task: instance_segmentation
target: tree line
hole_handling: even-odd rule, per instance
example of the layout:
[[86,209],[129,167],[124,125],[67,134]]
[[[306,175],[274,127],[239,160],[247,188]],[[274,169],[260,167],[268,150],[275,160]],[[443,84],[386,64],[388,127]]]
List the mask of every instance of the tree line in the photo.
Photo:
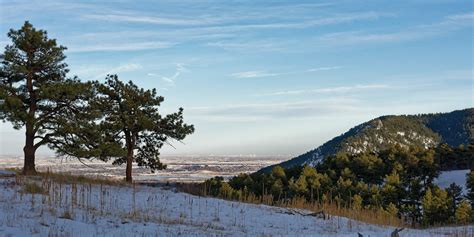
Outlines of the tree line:
[[64,53],[67,48],[57,44],[56,40],[49,38],[46,31],[36,29],[28,21],[18,30],[11,29],[7,34],[11,41],[0,56],[0,119],[4,122],[10,122],[15,129],[24,129],[25,135],[23,175],[36,174],[35,153],[38,148],[46,145],[62,156],[66,155],[82,159],[98,159],[104,161],[113,160],[113,164],[126,164],[126,181],[132,182],[132,163],[136,162],[139,166],[149,167],[152,171],[167,168],[159,159],[161,147],[173,140],[181,141],[188,135],[194,132],[194,126],[183,122],[183,108],[172,114],[161,115],[158,108],[165,99],[153,89],[142,89],[131,81],[123,82],[115,75],[107,75],[105,82],[80,80],[77,76],[70,77],[68,66],[65,62],[66,57]]
[[467,175],[467,182],[468,194],[462,195],[462,188],[454,183],[444,190],[434,183],[442,168],[452,164],[451,158],[455,155],[461,155],[457,160],[461,163],[467,160],[471,163],[474,153],[474,145],[448,149],[445,144],[437,148],[426,149],[422,147],[403,148],[399,146],[394,146],[378,153],[368,152],[357,154],[340,153],[336,155],[327,157],[314,168],[307,165],[285,169],[279,166],[274,167],[271,172],[265,173],[241,174],[232,178],[226,183],[222,177],[216,177],[208,180],[203,184],[208,190],[209,195],[239,200],[249,194],[258,197],[271,197],[274,203],[279,203],[283,201],[302,197],[311,202],[322,203],[330,201],[341,207],[359,210],[364,209],[376,210],[381,209],[401,219],[406,223],[425,226],[452,223],[464,224],[473,221],[474,193],[474,170]]

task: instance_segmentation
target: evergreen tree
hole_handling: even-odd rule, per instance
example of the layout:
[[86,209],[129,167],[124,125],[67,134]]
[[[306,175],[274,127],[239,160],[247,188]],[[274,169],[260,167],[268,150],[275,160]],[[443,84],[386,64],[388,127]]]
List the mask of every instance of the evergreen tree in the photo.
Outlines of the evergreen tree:
[[389,204],[385,209],[387,213],[393,216],[397,216],[398,213],[398,209],[395,204],[391,203],[389,203]]
[[309,189],[310,196],[310,200],[313,200],[315,191],[319,194],[319,190],[321,186],[321,182],[320,182],[323,177],[319,174],[318,173],[315,168],[305,165],[302,171],[302,176],[306,177],[306,181]]
[[233,189],[227,182],[223,182],[222,184],[221,182],[221,186],[219,190],[219,195],[224,198],[231,198],[234,191]]
[[38,148],[44,145],[48,145],[53,148],[62,145],[56,142],[55,137],[64,135],[58,130],[63,126],[67,125],[71,118],[82,112],[81,108],[90,96],[90,85],[81,83],[77,78],[67,79],[66,75],[68,71],[64,53],[66,47],[58,45],[55,39],[49,39],[46,31],[36,29],[28,21],[18,30],[9,30],[8,37],[12,40],[12,44],[6,46],[4,52],[1,56],[0,77],[0,120],[11,122],[16,130],[25,127],[24,163],[23,174],[35,174],[35,153]]
[[[114,160],[114,163],[119,164],[126,163],[126,180],[132,182],[132,162],[137,162],[139,166],[148,166],[151,170],[167,168],[159,161],[159,149],[167,142],[171,139],[182,140],[188,135],[194,132],[194,126],[183,123],[183,110],[181,107],[178,112],[163,116],[158,112],[158,108],[165,98],[157,95],[156,90],[146,90],[139,88],[130,81],[126,84],[119,80],[116,75],[109,75],[106,80],[105,84],[97,84],[98,92],[103,96],[98,99],[98,106],[104,111],[106,111],[102,126],[108,129],[107,134],[113,136],[115,142],[122,144],[122,150],[126,151],[126,155]],[[134,153],[135,149],[138,151],[136,155]]]
[[451,202],[446,191],[437,187],[436,186],[433,190],[429,188],[426,192],[424,196],[422,201],[423,211],[423,223],[427,224],[446,223],[450,216],[449,210],[449,206]]
[[363,206],[363,200],[361,196],[357,194],[355,194],[352,198],[352,208],[356,210],[361,210]]
[[272,168],[272,172],[273,176],[282,180],[282,181],[286,181],[286,175],[285,171],[282,167],[277,165],[278,166],[276,166]]
[[454,216],[456,209],[462,199],[462,188],[454,183],[452,183],[446,190],[451,201],[449,209],[451,210],[449,211],[451,216]]
[[89,121],[89,126],[94,127],[95,133],[103,134],[99,138],[85,129],[79,129],[80,136],[75,136],[68,139],[73,141],[68,147],[64,147],[61,151],[73,156],[89,158],[98,155],[100,159],[106,161],[112,158],[117,166],[126,163],[126,181],[132,182],[132,163],[136,162],[139,166],[149,167],[153,171],[166,168],[159,160],[159,151],[161,147],[172,139],[180,141],[193,132],[194,126],[183,123],[183,111],[181,107],[178,112],[164,116],[159,113],[158,108],[165,98],[157,95],[156,90],[145,90],[137,86],[132,82],[125,83],[119,80],[116,75],[108,75],[104,84],[95,81],[96,96],[90,102],[88,114],[99,114],[95,121]]
[[300,176],[295,182],[291,182],[290,180],[290,190],[299,195],[305,195],[308,191],[308,186],[306,181],[306,177],[304,175],[300,175]]
[[471,206],[474,207],[474,166],[468,174],[467,173],[466,187],[468,191],[467,195],[466,196],[471,203]]
[[466,200],[462,200],[459,204],[458,208],[456,209],[455,216],[456,222],[460,224],[466,224],[470,222],[472,213],[472,209],[468,201]]
[[403,188],[401,187],[401,183],[400,178],[395,169],[390,175],[386,175],[384,184],[381,191],[383,195],[383,199],[384,203],[388,204],[389,203],[395,204],[399,204],[403,195]]
[[278,197],[279,200],[283,191],[284,186],[283,184],[281,180],[282,179],[277,179],[272,185],[271,187],[271,191],[274,196],[274,197]]

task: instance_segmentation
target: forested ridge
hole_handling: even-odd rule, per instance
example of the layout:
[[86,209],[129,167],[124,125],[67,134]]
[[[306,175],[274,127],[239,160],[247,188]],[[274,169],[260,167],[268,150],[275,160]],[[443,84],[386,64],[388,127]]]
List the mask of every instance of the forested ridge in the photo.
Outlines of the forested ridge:
[[[378,152],[394,145],[399,145],[403,147],[417,146],[426,148],[435,147],[443,143],[455,148],[460,145],[469,145],[473,138],[474,108],[463,109],[447,113],[389,116],[383,116],[359,125],[351,129],[345,133],[330,140],[317,148],[292,159],[281,163],[279,165],[286,168],[298,165],[308,164],[313,166],[322,161],[325,157],[337,154],[339,152],[344,152],[352,154],[368,151]],[[260,170],[264,172],[270,172],[273,166]]]
[[448,188],[444,189],[436,185],[434,181],[444,169],[458,168],[467,169],[472,168],[474,153],[474,145],[453,147],[443,144],[435,148],[413,147],[406,148],[396,145],[378,152],[367,151],[356,154],[345,153],[341,152],[335,155],[329,156],[314,167],[308,165],[285,168],[274,166],[270,172],[264,172],[249,174],[241,174],[232,178],[227,183],[220,177],[211,179],[202,184],[208,195],[238,200],[246,200],[250,196],[254,199],[261,199],[272,205],[287,205],[303,198],[307,202],[322,208],[329,205],[357,211],[363,215],[364,211],[368,211],[380,213],[384,216],[398,218],[404,223],[416,226],[424,226],[454,223],[459,224],[464,224],[472,221],[472,208],[474,204],[474,170],[466,176],[468,193],[463,196],[461,187],[453,183]]

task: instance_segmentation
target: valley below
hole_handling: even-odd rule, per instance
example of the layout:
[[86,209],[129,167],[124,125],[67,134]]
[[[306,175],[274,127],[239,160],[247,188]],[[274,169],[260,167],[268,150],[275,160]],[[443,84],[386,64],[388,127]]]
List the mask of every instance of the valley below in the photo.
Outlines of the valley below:
[[[254,172],[264,167],[282,162],[292,157],[286,156],[165,156],[160,160],[167,165],[167,169],[158,171],[151,173],[149,169],[140,167],[134,164],[133,168],[134,180],[140,182],[156,182],[160,183],[173,182],[201,182],[216,176],[221,176],[225,178],[229,178],[240,173],[249,173]],[[36,163],[38,171],[43,172],[49,171],[54,172],[61,172],[92,177],[96,177],[122,179],[125,174],[125,166],[118,166],[114,165],[110,162],[104,162],[96,160],[82,160],[82,162],[74,158],[38,157]],[[23,156],[5,156],[1,158],[0,169],[11,168],[21,168],[23,165]]]

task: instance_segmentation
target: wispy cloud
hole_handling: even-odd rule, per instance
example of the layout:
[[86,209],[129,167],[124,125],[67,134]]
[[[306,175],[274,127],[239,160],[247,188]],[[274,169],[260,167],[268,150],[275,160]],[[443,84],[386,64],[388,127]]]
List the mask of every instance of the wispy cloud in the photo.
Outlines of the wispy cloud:
[[290,21],[279,21],[268,23],[258,23],[225,25],[210,27],[206,29],[217,29],[223,31],[237,31],[254,30],[277,29],[298,29],[321,26],[332,25],[357,21],[364,20],[374,20],[380,18],[380,17],[393,16],[393,14],[382,13],[374,12],[356,12],[358,13],[339,14],[332,16],[324,17],[313,19],[302,19]]
[[309,72],[323,71],[334,70],[340,69],[343,67],[339,66],[332,66],[330,67],[326,67],[312,68],[305,71]]
[[287,75],[292,74],[313,72],[324,71],[341,69],[343,67],[339,66],[332,66],[328,67],[323,67],[313,68],[301,70],[285,72],[270,72],[258,70],[250,71],[246,71],[229,74],[233,77],[236,78],[254,78],[267,77],[271,77],[283,75]]
[[392,86],[383,84],[369,84],[367,85],[360,85],[348,86],[332,87],[322,88],[307,90],[288,90],[272,92],[268,93],[258,94],[255,96],[271,96],[294,95],[306,94],[319,93],[351,93],[369,90],[391,89],[395,87]]
[[326,88],[322,88],[313,90],[313,92],[322,93],[344,93],[352,91],[368,90],[373,89],[383,89],[392,88],[388,85],[378,84],[372,84],[370,85],[364,85],[346,86],[340,87]]
[[97,20],[115,22],[120,22],[141,23],[163,25],[188,26],[207,26],[211,28],[203,28],[203,30],[215,29],[222,30],[231,30],[235,31],[248,30],[269,29],[296,28],[303,28],[320,26],[338,24],[363,20],[374,20],[382,17],[393,16],[393,14],[374,12],[360,12],[340,14],[318,18],[290,20],[286,19],[280,19],[281,14],[269,13],[264,14],[265,18],[272,20],[272,22],[266,23],[234,23],[243,20],[248,20],[254,18],[261,20],[262,16],[258,16],[254,14],[241,12],[240,14],[230,14],[226,17],[212,16],[199,16],[187,19],[181,16],[177,17],[170,16],[166,17],[162,16],[148,16],[141,12],[134,13],[108,14],[86,14],[82,16],[83,18]]
[[187,112],[190,117],[213,121],[225,121],[244,122],[260,120],[297,118],[305,118],[310,117],[325,116],[338,113],[352,111],[354,112],[366,109],[359,105],[361,102],[357,100],[345,98],[332,98],[328,99],[307,101],[300,101],[285,103],[267,103],[243,104],[209,107],[192,107],[187,109]]
[[95,80],[104,79],[106,75],[111,74],[119,74],[119,73],[135,71],[143,68],[144,67],[140,64],[134,63],[127,63],[129,64],[124,64],[114,67],[109,67],[107,70],[107,67],[94,65],[93,66],[89,65],[85,65],[81,67],[73,69],[71,73],[78,75],[80,78],[90,80]]
[[468,13],[464,13],[453,15],[447,16],[446,19],[455,21],[464,20],[473,20],[474,18],[474,12],[470,12]]
[[474,19],[474,13],[464,13],[460,14],[447,16],[441,21],[433,24],[425,25],[419,25],[396,32],[380,33],[369,33],[362,31],[347,31],[343,32],[329,33],[319,37],[319,40],[327,45],[355,44],[364,43],[371,43],[394,42],[416,40],[445,34],[467,27],[472,27],[472,23]]
[[281,75],[281,73],[270,73],[263,71],[246,71],[242,72],[237,72],[230,75],[236,78],[254,78],[265,77],[269,77]]
[[[255,40],[243,42],[231,40],[221,40],[223,41],[211,42],[205,43],[205,46],[208,46],[220,48],[225,50],[234,51],[242,51],[255,53],[256,52],[265,52],[278,51],[283,49],[282,45],[281,44],[269,41]],[[227,38],[229,37],[224,37]]]
[[190,71],[185,67],[186,66],[182,63],[177,63],[176,65],[176,69],[174,74],[170,76],[162,76],[156,73],[148,73],[147,75],[151,77],[158,77],[162,80],[168,83],[169,85],[174,86],[175,84],[176,79],[184,72]]
[[214,24],[219,22],[217,19],[211,18],[200,17],[185,19],[181,17],[168,17],[148,16],[144,16],[143,13],[136,13],[134,14],[86,14],[82,16],[83,18],[103,21],[120,22],[143,23],[162,25],[187,26],[205,25]]
[[152,49],[158,49],[169,48],[175,45],[175,43],[167,42],[138,42],[134,43],[130,42],[131,43],[114,43],[94,45],[80,45],[78,44],[70,46],[68,52],[78,53],[81,52],[95,52],[100,51],[98,52],[111,51],[132,51]]

